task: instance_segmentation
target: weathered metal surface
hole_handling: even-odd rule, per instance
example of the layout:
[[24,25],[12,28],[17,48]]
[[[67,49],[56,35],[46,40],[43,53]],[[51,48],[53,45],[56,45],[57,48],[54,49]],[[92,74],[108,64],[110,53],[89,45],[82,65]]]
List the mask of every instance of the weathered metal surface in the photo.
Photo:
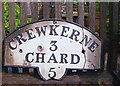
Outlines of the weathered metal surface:
[[79,25],[61,20],[43,20],[41,21],[35,22],[24,26],[12,33],[5,39],[5,66],[17,66],[32,67],[36,67],[38,68],[40,73],[42,76],[42,78],[46,80],[51,79],[60,79],[65,73],[67,68],[68,69],[90,69],[94,70],[102,68],[101,67],[101,42],[94,34],[84,27],[79,26]]

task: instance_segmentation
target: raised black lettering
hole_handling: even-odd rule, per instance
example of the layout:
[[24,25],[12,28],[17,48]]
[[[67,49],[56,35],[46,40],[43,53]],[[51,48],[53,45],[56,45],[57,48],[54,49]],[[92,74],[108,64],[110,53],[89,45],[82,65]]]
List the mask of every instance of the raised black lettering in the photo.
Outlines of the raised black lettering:
[[88,41],[88,36],[86,34],[84,39],[85,41],[85,46],[89,45],[88,44],[88,42],[89,44],[92,39],[90,37]]
[[16,37],[15,37],[16,39],[19,43],[20,46],[24,41],[25,43],[27,39],[23,38],[23,36],[24,35],[20,34]]
[[68,32],[70,28],[65,26],[63,26],[63,30],[62,31],[61,36],[66,37],[68,36],[67,30]]
[[56,51],[58,47],[57,47],[56,43],[58,42],[56,41],[51,41],[50,44],[51,44],[50,49],[52,51]]
[[46,31],[46,27],[48,26],[44,26],[44,29],[41,25],[41,27],[35,27],[36,30],[39,36],[41,35],[41,32],[45,37]]
[[37,36],[33,35],[33,30],[31,29],[27,29],[29,30],[26,30],[28,36],[28,40],[30,40],[36,37]]
[[60,63],[68,63],[67,60],[67,56],[69,55],[65,54],[59,54],[61,55],[61,59]]
[[53,63],[58,63],[56,60],[54,53],[53,52],[49,60],[48,59],[48,63],[52,63],[50,62],[53,61]]
[[69,38],[76,41],[79,41],[79,38],[78,38],[80,34],[80,32],[76,30],[73,29],[73,31],[70,37]]
[[48,35],[58,35],[56,31],[56,28],[60,26],[58,25],[50,25],[50,34]]
[[33,62],[34,59],[31,59],[30,61],[29,57],[30,55],[34,56],[34,53],[27,53],[25,57],[25,60],[30,63]]
[[94,41],[88,48],[91,52],[94,52],[95,50],[99,45]]
[[9,42],[9,47],[13,50],[17,48],[17,45],[15,41],[13,40]]
[[[80,58],[79,55],[75,54],[71,54],[71,64],[76,64],[80,62]],[[76,57],[76,58],[75,59],[75,57]],[[76,61],[75,62],[75,60],[76,60]]]
[[[36,53],[36,63],[45,63],[44,59],[45,53]],[[41,58],[41,62],[39,61]],[[40,57],[40,55],[41,55],[41,56]]]

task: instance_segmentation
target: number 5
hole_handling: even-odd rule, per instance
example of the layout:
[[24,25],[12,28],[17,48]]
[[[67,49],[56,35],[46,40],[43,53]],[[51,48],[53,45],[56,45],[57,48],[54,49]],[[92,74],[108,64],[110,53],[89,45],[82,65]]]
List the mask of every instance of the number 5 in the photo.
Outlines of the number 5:
[[56,73],[54,69],[56,68],[50,68],[48,76],[51,78],[54,78],[56,75]]

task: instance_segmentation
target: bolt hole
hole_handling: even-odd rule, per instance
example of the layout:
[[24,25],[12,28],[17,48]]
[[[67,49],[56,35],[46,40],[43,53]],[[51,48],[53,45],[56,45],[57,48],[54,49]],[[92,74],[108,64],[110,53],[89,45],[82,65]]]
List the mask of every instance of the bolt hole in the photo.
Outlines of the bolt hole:
[[82,53],[85,54],[85,50],[82,50]]
[[19,49],[19,52],[22,53],[24,51],[21,49]]

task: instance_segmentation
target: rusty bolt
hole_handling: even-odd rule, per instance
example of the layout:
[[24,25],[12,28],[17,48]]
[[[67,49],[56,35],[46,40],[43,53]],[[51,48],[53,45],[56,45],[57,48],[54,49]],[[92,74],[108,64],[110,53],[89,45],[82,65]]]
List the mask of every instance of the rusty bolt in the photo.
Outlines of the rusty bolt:
[[43,49],[41,45],[40,44],[37,48],[38,51],[42,51]]

